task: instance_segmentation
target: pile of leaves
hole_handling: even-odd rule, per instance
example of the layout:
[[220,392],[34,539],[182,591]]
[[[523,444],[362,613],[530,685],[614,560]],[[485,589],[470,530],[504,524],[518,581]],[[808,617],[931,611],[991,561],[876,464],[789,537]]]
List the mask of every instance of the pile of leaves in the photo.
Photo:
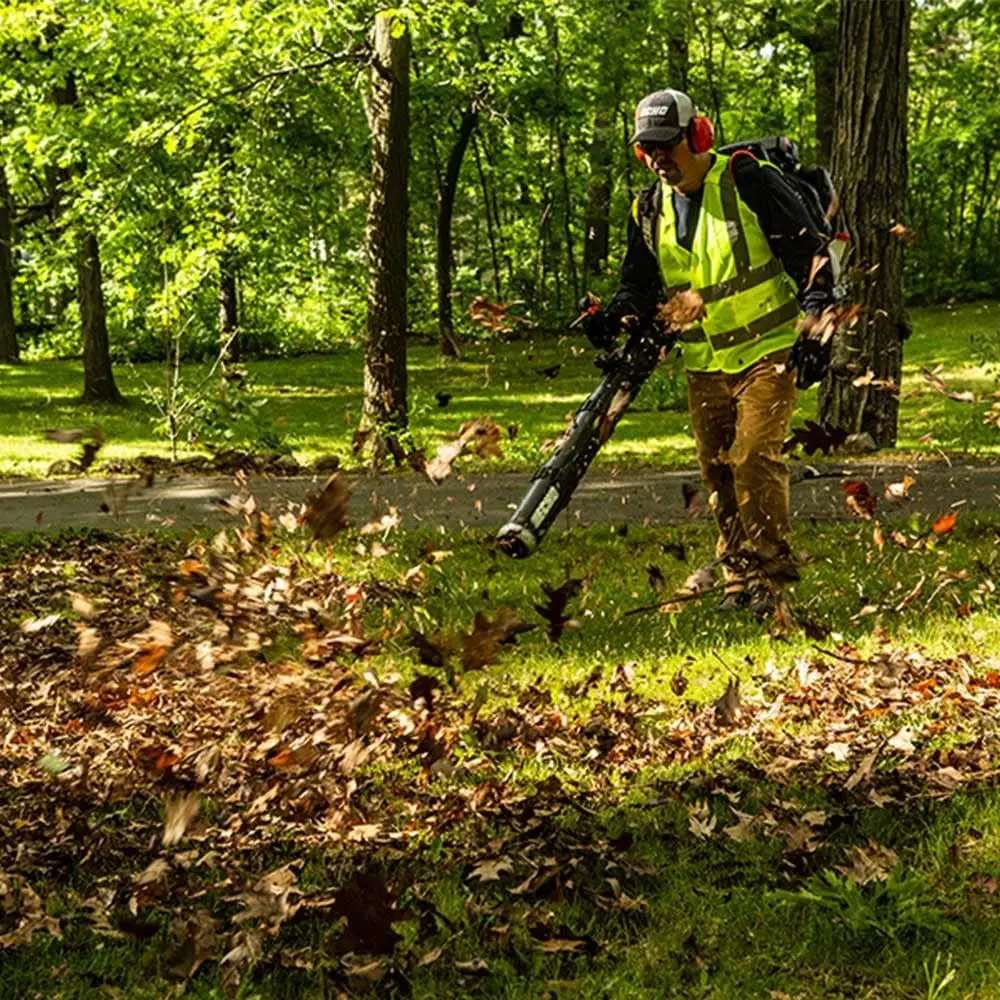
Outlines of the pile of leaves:
[[[646,774],[672,768],[689,777],[667,786],[652,783],[637,808],[680,801],[689,812],[689,835],[702,839],[784,838],[790,858],[822,847],[828,816],[795,806],[790,789],[806,784],[879,805],[951,793],[997,775],[990,740],[1000,700],[1000,665],[967,656],[943,662],[885,639],[871,655],[841,644],[784,666],[762,663],[749,683],[733,678],[715,701],[686,700],[688,678],[680,671],[665,702],[636,691],[634,662],[601,663],[559,703],[540,679],[492,700],[487,679],[529,631],[533,642],[559,642],[590,582],[585,577],[546,587],[524,611],[502,606],[478,612],[465,630],[427,636],[404,624],[427,590],[432,551],[396,579],[362,579],[314,548],[281,548],[273,530],[341,536],[345,496],[334,479],[298,515],[273,526],[247,498],[236,508],[242,524],[202,542],[86,537],[35,548],[0,571],[8,612],[0,658],[0,705],[5,719],[0,756],[0,948],[15,948],[76,922],[111,937],[169,934],[171,975],[185,981],[206,961],[218,961],[232,984],[264,960],[302,966],[313,959],[289,943],[307,915],[328,922],[344,983],[386,981],[442,959],[449,937],[447,922],[430,901],[441,871],[458,871],[475,906],[500,894],[529,946],[543,952],[590,956],[601,943],[561,925],[531,901],[576,893],[618,914],[640,914],[643,861],[612,841],[596,817]],[[772,800],[748,800],[724,759],[734,739],[746,746],[753,771],[773,789]],[[336,860],[330,885],[303,886],[303,864],[318,853]],[[385,537],[399,520],[388,516],[357,538]],[[65,910],[49,917],[42,895],[59,891]],[[438,864],[423,860],[427,843],[441,844]],[[407,920],[419,926],[404,936],[395,927]],[[844,868],[867,863],[847,856]]]

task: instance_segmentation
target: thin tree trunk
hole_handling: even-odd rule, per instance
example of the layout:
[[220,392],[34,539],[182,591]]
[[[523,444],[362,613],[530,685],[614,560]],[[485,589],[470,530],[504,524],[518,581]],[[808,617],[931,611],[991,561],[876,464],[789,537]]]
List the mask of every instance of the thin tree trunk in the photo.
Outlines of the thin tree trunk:
[[494,203],[483,166],[480,145],[473,134],[472,142],[474,155],[483,198],[493,274],[495,296],[498,302],[502,299],[502,289],[497,239],[497,230],[499,230],[499,219],[494,220]]
[[[76,296],[79,308],[82,335],[84,382],[81,400],[87,402],[103,402],[120,403],[123,399],[115,383],[111,364],[98,238],[95,232],[84,226],[76,237],[76,263],[77,279]],[[52,166],[46,169],[54,221],[58,221],[63,212],[63,200],[65,184],[71,177],[83,178],[86,168],[85,161],[81,159],[67,168]],[[74,107],[79,103],[75,79],[72,73],[68,73],[63,86],[54,88],[52,101],[60,109]]]
[[[890,236],[890,227],[903,216],[907,183],[907,109],[910,0],[842,0],[840,27],[840,51],[837,84],[837,138],[833,150],[832,171],[840,191],[842,217],[852,240],[851,300],[863,307],[857,328],[843,331],[835,338],[834,367],[820,389],[820,417],[847,432],[868,432],[879,447],[892,446],[896,439],[902,359],[901,339],[908,327],[902,292],[903,242]],[[860,391],[851,382],[873,371],[875,381]],[[897,388],[879,387],[881,382]]]
[[9,190],[3,165],[0,163],[0,363],[16,363],[19,359],[19,354],[13,305],[12,213]]
[[452,237],[452,224],[455,200],[462,163],[470,140],[478,122],[478,112],[470,107],[463,111],[458,133],[449,154],[439,196],[437,231],[437,255],[436,260],[439,346],[442,357],[457,358],[460,354],[454,333],[452,301],[453,246]]
[[220,133],[215,143],[220,172],[219,177],[219,209],[224,231],[224,241],[219,260],[219,349],[222,354],[223,366],[227,363],[239,363],[242,355],[238,286],[239,258],[233,244],[233,232],[236,226],[232,195],[233,173],[233,156],[231,130],[226,126]]
[[595,110],[590,151],[590,173],[587,190],[586,231],[584,247],[584,267],[587,274],[601,275],[609,253],[610,231],[610,206],[612,191],[612,147],[614,127],[614,108],[600,103]]
[[239,316],[239,303],[237,269],[237,257],[233,251],[228,250],[223,253],[220,263],[219,306],[219,327],[220,349],[224,354],[224,362],[237,363],[241,360],[242,350]]
[[[557,153],[557,164],[560,177],[563,197],[563,223],[566,255],[574,303],[579,298],[580,292],[572,229],[572,205],[567,163],[567,141],[562,116],[557,116],[554,125]],[[551,36],[555,57],[554,74],[560,101],[563,89],[563,72],[559,42],[558,28],[553,26]],[[562,307],[561,285],[557,273],[557,306]]]
[[380,439],[396,454],[399,448],[398,434],[407,424],[406,332],[407,328],[407,244],[409,140],[409,77],[410,37],[404,22],[384,13],[376,16],[368,113],[372,145],[372,175],[367,227],[367,245],[370,270],[368,298],[364,385],[364,414],[366,422],[375,428]]
[[84,387],[81,399],[86,402],[121,402],[122,398],[115,383],[110,358],[98,241],[94,233],[88,232],[80,239],[77,258],[78,299],[83,336]]
[[671,7],[670,15],[666,20],[665,29],[667,41],[667,87],[687,92],[689,71],[689,40],[690,0],[680,0]]

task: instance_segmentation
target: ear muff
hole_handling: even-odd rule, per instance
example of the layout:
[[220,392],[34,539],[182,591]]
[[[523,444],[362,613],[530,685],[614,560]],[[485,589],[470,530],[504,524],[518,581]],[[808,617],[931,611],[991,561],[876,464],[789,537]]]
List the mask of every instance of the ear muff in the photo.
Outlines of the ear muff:
[[693,153],[698,154],[709,151],[714,143],[714,127],[710,119],[706,115],[696,114],[690,121],[687,128],[688,141],[689,147]]
[[652,169],[649,159],[639,146],[638,144],[634,144],[632,148],[635,155],[639,162],[648,168]]

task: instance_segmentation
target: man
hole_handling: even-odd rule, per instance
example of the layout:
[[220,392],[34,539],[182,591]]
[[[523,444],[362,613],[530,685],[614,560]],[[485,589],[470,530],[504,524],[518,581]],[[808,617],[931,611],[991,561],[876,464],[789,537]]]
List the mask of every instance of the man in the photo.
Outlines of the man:
[[781,449],[787,435],[798,388],[806,388],[821,379],[829,362],[829,347],[810,335],[818,317],[832,302],[833,279],[825,242],[797,193],[777,168],[743,153],[728,158],[712,151],[713,128],[685,93],[665,89],[644,97],[636,109],[635,152],[658,177],[633,203],[619,288],[606,309],[589,314],[583,325],[590,341],[602,349],[611,345],[623,326],[649,316],[674,293],[690,289],[704,301],[701,325],[680,334],[680,346],[688,380],[690,418],[702,474],[720,530],[717,551],[725,573],[724,610],[747,607],[761,620],[775,610],[783,585],[799,577],[789,543],[789,480]]

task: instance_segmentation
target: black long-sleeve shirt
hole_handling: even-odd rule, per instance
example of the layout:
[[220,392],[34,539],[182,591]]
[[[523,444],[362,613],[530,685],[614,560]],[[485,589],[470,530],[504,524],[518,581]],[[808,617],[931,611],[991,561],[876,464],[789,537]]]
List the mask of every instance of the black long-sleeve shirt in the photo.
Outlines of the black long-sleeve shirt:
[[[731,167],[737,191],[744,202],[756,215],[771,249],[799,290],[799,304],[806,312],[818,314],[833,302],[833,276],[829,261],[817,270],[810,281],[814,257],[828,258],[826,243],[793,188],[778,170],[762,165],[750,156],[737,156],[732,162]],[[627,247],[621,270],[619,287],[608,308],[609,313],[620,316],[652,310],[662,300],[663,286],[659,263],[643,238],[641,228],[630,215]],[[673,191],[678,243],[690,250],[701,206],[703,188],[686,197]]]

